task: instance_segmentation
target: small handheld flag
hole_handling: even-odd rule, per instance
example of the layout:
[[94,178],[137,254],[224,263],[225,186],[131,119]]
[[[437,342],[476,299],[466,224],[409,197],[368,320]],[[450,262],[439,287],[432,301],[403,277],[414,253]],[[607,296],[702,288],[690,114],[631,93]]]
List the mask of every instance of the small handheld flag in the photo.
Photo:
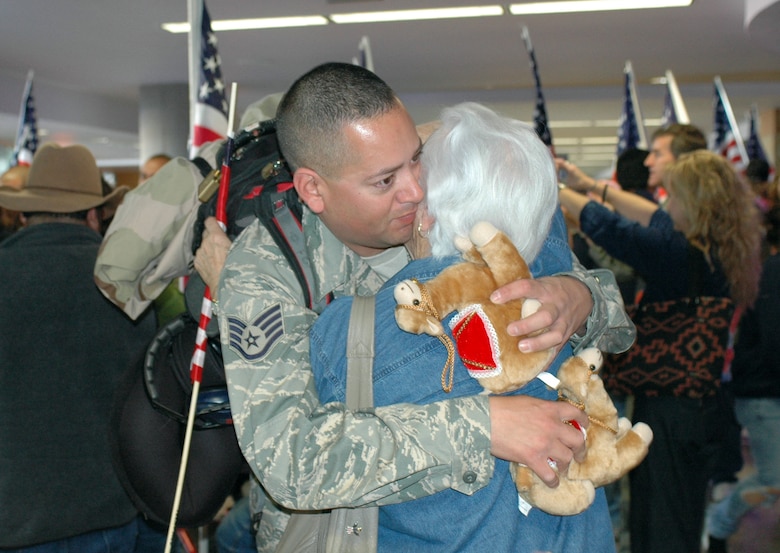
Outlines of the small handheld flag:
[[741,172],[745,170],[748,162],[748,155],[729,101],[719,75],[714,78],[714,116],[713,137],[711,150],[719,153],[727,159],[737,171]]
[[21,106],[19,123],[15,145],[11,165],[30,166],[39,142],[38,137],[37,124],[35,107],[32,93],[33,81],[33,71],[29,71]]
[[687,110],[681,95],[675,78],[671,70],[667,70],[665,76],[666,92],[664,100],[664,110],[662,116],[661,126],[662,128],[674,123],[689,124],[690,121]]
[[225,135],[223,130],[227,125],[227,115],[228,105],[225,95],[225,87],[221,72],[221,59],[217,50],[217,38],[211,28],[211,20],[205,4],[202,0],[196,0],[190,11],[190,80],[191,116],[190,157],[194,156],[200,146],[207,142],[223,139]]
[[374,66],[369,37],[363,36],[360,41],[359,46],[359,56],[353,58],[352,63],[374,72]]
[[618,142],[616,154],[616,158],[627,150],[637,148],[647,149],[647,143],[645,130],[635,86],[633,69],[630,61],[626,61],[624,68],[624,101],[618,129]]
[[536,100],[533,118],[535,131],[539,137],[555,156],[552,136],[549,128],[545,102],[542,91],[541,83],[534,51],[527,27],[523,27],[523,37],[530,60],[531,67],[536,89]]

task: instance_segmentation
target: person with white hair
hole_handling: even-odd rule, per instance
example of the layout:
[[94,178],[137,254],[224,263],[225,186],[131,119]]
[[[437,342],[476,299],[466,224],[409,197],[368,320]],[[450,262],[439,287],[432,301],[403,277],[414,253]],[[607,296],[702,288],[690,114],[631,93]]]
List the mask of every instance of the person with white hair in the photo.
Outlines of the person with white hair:
[[[425,282],[462,259],[454,245],[456,237],[468,236],[475,223],[488,222],[507,235],[530,266],[533,274],[540,277],[570,270],[573,258],[567,243],[565,224],[557,204],[556,173],[552,156],[530,125],[498,114],[479,104],[466,103],[442,110],[441,125],[424,144],[422,178],[427,204],[419,209],[418,231],[408,246],[417,257],[381,288],[376,299],[375,352],[373,375],[374,404],[412,403],[425,404],[447,398],[481,394],[483,388],[470,374],[460,357],[456,355],[451,391],[446,393],[440,376],[449,354],[437,337],[403,332],[394,322],[394,285],[409,277]],[[501,552],[552,551],[567,552],[614,550],[614,539],[603,490],[599,490],[594,504],[581,515],[562,517],[549,515],[535,508],[525,515],[518,508],[518,494],[506,461],[496,458],[492,479],[486,487],[472,496],[449,489],[411,502],[379,507],[378,551],[481,552],[488,548]],[[346,400],[346,344],[352,297],[337,299],[322,313],[310,332],[311,362],[321,403]],[[516,392],[541,405],[555,402],[557,395],[536,379]],[[549,369],[554,375],[562,362],[572,355],[572,344],[564,345]],[[546,422],[540,418],[530,418],[523,424],[528,429]],[[453,313],[442,322],[451,338],[453,334],[448,325]],[[548,454],[552,458],[565,453],[562,449]],[[530,439],[521,430],[517,440]]]

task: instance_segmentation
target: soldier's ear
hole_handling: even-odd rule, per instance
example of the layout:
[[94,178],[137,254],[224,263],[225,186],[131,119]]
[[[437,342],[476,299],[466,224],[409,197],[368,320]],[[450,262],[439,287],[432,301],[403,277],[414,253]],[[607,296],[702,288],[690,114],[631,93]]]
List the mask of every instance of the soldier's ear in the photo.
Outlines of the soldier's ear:
[[298,168],[293,175],[293,183],[300,198],[309,208],[313,213],[318,214],[324,210],[324,204],[322,194],[322,188],[325,183],[318,173],[308,168]]

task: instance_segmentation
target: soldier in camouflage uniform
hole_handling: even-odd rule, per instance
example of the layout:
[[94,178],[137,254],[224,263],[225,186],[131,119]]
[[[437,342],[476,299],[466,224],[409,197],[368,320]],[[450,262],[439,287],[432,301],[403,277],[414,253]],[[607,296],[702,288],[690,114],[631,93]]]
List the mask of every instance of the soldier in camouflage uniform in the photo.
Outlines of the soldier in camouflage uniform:
[[[424,405],[399,404],[358,412],[347,411],[342,403],[320,405],[310,368],[308,333],[318,314],[305,307],[299,282],[272,238],[257,220],[234,241],[220,275],[228,239],[210,218],[194,264],[215,295],[232,411],[240,445],[256,477],[276,503],[292,510],[395,503],[426,496],[447,488],[471,495],[491,481],[496,457],[529,465],[550,485],[557,485],[557,475],[545,462],[549,455],[564,465],[585,453],[582,434],[559,421],[573,418],[588,425],[580,410],[555,401],[543,409],[524,411],[524,397],[462,397]],[[349,64],[326,64],[311,71],[295,83],[280,105],[277,126],[281,147],[294,172],[294,184],[306,208],[303,221],[306,248],[315,274],[314,297],[374,294],[387,279],[410,260],[403,245],[412,234],[416,211],[424,196],[418,182],[421,145],[411,118],[388,86],[369,71]],[[564,277],[514,282],[503,289],[502,300],[520,296],[538,298],[544,306],[536,315],[512,324],[519,335],[548,327],[547,333],[525,341],[534,350],[561,344],[587,321],[587,333],[579,339],[608,351],[625,351],[633,341],[633,327],[624,313],[616,286],[601,288],[595,279],[580,268],[571,274],[588,286]],[[283,521],[264,511],[257,549],[272,552],[283,530]],[[539,439],[517,444],[512,430],[527,424],[532,412]],[[310,127],[300,121],[312,117],[317,121]],[[336,111],[332,120],[322,120],[324,115]]]

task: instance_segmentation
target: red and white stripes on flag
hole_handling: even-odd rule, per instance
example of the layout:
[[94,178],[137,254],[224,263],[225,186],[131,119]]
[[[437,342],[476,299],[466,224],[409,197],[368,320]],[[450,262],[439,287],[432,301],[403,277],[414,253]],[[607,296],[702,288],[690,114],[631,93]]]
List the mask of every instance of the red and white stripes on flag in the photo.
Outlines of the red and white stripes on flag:
[[211,21],[204,0],[189,0],[189,20],[190,24],[189,45],[190,70],[189,75],[191,128],[189,142],[190,157],[194,157],[197,151],[204,143],[224,138],[227,130],[227,112],[228,106],[225,94],[225,86],[221,72],[221,59],[217,50],[217,38],[211,28]]
[[714,120],[712,144],[710,149],[724,156],[738,172],[743,172],[749,160],[742,137],[720,77],[716,76],[714,80]]

